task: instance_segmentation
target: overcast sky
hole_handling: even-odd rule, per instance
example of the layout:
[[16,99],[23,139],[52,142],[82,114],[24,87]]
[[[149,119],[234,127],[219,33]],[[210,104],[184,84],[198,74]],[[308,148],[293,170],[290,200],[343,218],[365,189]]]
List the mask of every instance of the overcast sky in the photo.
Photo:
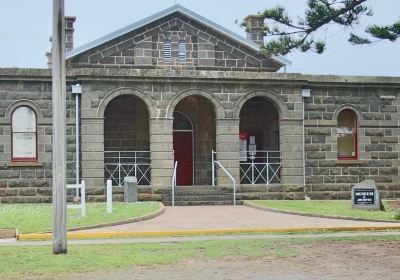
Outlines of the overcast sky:
[[[311,53],[305,54],[296,52],[286,57],[292,61],[293,65],[288,68],[288,72],[295,72],[309,74],[362,75],[400,76],[400,40],[394,43],[386,42],[379,42],[372,46],[351,46],[347,41],[348,30],[330,26],[328,30],[322,30],[319,35],[327,38],[327,50],[321,55]],[[0,67],[46,68],[46,61],[45,52],[50,50],[51,46],[49,40],[51,34],[52,0],[0,0]],[[76,16],[75,33],[75,47],[79,46],[160,11],[173,5],[175,0],[65,0],[66,15]],[[296,15],[304,9],[305,0],[179,0],[178,3],[195,12],[235,32],[244,36],[244,31],[234,23],[237,18],[240,22],[247,14],[256,13],[270,7],[280,4],[288,8],[292,15]],[[369,5],[374,9],[374,16],[365,19],[357,30],[362,31],[364,26],[370,23],[376,23],[385,24],[392,23],[400,18],[400,0],[369,0]]]

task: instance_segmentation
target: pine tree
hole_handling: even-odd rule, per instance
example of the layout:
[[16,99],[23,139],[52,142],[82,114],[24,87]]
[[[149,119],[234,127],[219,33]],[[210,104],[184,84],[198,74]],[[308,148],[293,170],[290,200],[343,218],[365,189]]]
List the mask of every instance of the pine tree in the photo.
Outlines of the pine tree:
[[[368,0],[308,0],[306,10],[304,16],[295,20],[290,16],[285,8],[281,6],[277,6],[264,11],[261,16],[264,21],[264,25],[254,30],[243,21],[242,25],[249,32],[258,34],[265,37],[269,37],[266,43],[261,46],[262,53],[269,55],[286,55],[294,50],[298,50],[303,52],[312,51],[321,54],[326,48],[326,43],[324,39],[315,39],[315,34],[320,28],[329,24],[335,24],[347,27],[352,27],[358,24],[361,17],[366,16],[372,16],[373,12],[367,5]],[[350,33],[349,42],[356,45],[365,44],[370,44],[380,40],[396,41],[400,35],[400,20],[390,25],[381,26],[379,25],[372,25],[367,27],[366,32],[368,37]]]

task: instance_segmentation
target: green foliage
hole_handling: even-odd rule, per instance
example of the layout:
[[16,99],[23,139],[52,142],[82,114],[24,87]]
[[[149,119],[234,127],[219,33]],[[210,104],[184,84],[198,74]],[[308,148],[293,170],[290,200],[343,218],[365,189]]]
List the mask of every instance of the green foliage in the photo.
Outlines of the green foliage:
[[373,25],[368,27],[366,31],[366,32],[370,34],[374,37],[381,39],[385,39],[389,40],[393,42],[397,40],[400,34],[400,22],[399,22],[392,25],[384,26]]
[[268,18],[276,21],[282,23],[287,24],[291,24],[292,20],[290,19],[289,15],[284,7],[279,6],[273,7],[275,8],[265,10],[263,15],[264,15],[265,18]]
[[369,44],[372,42],[369,39],[363,38],[353,33],[350,33],[350,38],[347,40],[351,43],[355,45]]
[[[87,203],[86,216],[81,218],[79,209],[68,209],[67,214],[67,224],[68,228],[85,226],[128,219],[141,216],[150,213],[154,212],[160,208],[160,204],[156,202],[143,202],[139,203],[113,203],[113,213],[109,214],[106,214],[106,203]],[[52,204],[0,204],[0,228],[17,228],[20,233],[27,233],[51,231],[52,227]]]
[[396,212],[393,217],[395,220],[400,220],[400,212]]
[[317,53],[319,54],[323,53],[326,47],[326,45],[324,41],[319,41],[315,43],[315,48]]
[[[252,28],[243,23],[247,31],[255,33],[267,37],[266,43],[261,48],[263,54],[270,56],[273,55],[286,55],[294,50],[298,50],[303,52],[312,51],[319,54],[323,53],[326,48],[325,39],[319,38],[314,38],[321,27],[331,24],[334,24],[346,27],[352,27],[358,24],[361,17],[374,15],[372,11],[366,4],[367,0],[308,0],[304,17],[300,17],[296,20],[290,16],[285,7],[279,6],[267,9],[261,14],[264,21],[264,25],[256,28]],[[380,40],[388,40],[393,42],[397,40],[400,34],[400,22],[385,26],[371,25],[366,29],[366,33]],[[370,39],[351,33],[348,41],[355,45],[368,44],[373,43]]]

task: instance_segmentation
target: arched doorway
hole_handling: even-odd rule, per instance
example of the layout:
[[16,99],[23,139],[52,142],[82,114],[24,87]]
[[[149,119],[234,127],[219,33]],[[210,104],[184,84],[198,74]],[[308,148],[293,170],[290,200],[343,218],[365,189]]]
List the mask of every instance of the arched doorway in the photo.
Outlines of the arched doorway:
[[248,100],[241,109],[240,114],[240,182],[243,184],[267,184],[280,182],[280,172],[281,164],[279,148],[279,115],[275,107],[267,98],[257,96]]
[[139,185],[150,185],[150,154],[149,150],[150,146],[149,135],[149,114],[144,102],[136,97],[129,95],[123,95],[115,98],[107,105],[104,115],[104,153],[105,175],[105,180],[109,179],[113,181],[113,185],[122,185],[125,176],[136,176]]
[[211,152],[215,147],[215,137],[216,133],[215,126],[215,112],[212,104],[204,97],[196,95],[192,95],[184,98],[176,105],[173,115],[174,119],[173,124],[174,133],[173,138],[175,161],[178,161],[177,176],[177,185],[210,185],[211,181]]
[[191,120],[183,113],[177,111],[173,113],[174,122],[173,120],[173,137],[174,159],[178,162],[179,166],[177,170],[177,185],[193,185],[193,171],[194,173],[193,164],[193,151],[193,126]]

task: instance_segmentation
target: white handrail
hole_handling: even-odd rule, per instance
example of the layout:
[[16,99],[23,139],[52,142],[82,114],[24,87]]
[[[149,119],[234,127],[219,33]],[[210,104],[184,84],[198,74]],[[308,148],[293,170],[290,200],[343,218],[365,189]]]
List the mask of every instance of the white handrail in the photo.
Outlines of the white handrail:
[[215,187],[216,180],[215,173],[215,165],[216,157],[216,153],[212,148],[212,167],[211,165],[212,171],[212,186]]
[[69,204],[67,205],[67,209],[80,209],[81,213],[81,215],[83,218],[86,214],[86,192],[85,181],[83,180],[82,179],[81,184],[67,184],[66,187],[68,189],[81,189],[81,195],[80,204],[77,205],[73,204]]
[[213,161],[218,164],[221,168],[232,181],[233,185],[233,205],[236,206],[236,181],[233,176],[229,173],[219,161]]
[[175,206],[175,193],[176,181],[176,177],[177,167],[178,161],[175,161],[174,170],[172,180],[172,206]]

